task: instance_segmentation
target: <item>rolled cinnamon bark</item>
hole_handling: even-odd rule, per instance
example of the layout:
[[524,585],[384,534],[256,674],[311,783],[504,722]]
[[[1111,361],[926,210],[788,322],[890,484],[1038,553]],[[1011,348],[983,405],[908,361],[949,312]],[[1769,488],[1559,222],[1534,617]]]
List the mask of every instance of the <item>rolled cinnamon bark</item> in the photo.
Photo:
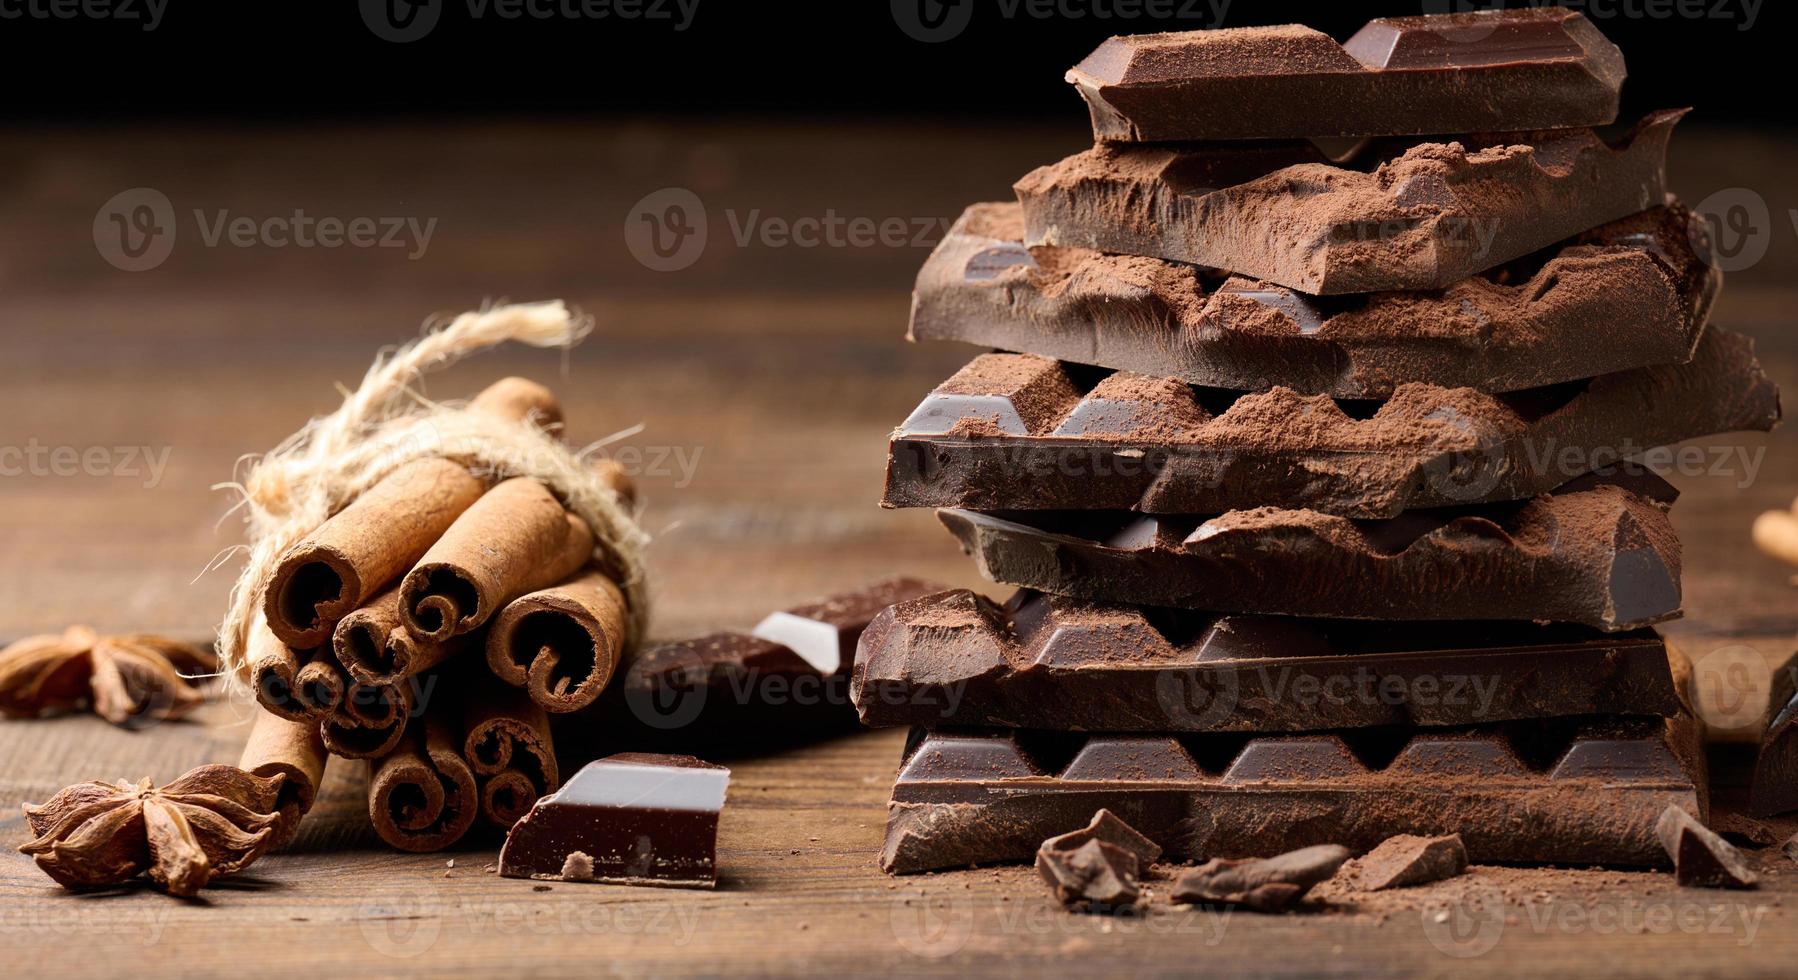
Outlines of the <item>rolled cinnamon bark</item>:
[[326,763],[326,750],[320,739],[319,726],[309,720],[291,720],[265,710],[256,710],[256,716],[238,766],[251,774],[267,778],[279,775],[283,777],[276,804],[280,820],[275,829],[271,851],[285,847],[297,834],[301,820],[315,802]]
[[479,800],[474,779],[442,712],[435,709],[409,731],[396,750],[377,763],[369,782],[368,804],[371,821],[380,839],[399,849],[416,852],[439,851],[462,838],[479,813]]
[[637,503],[637,489],[634,480],[626,470],[622,463],[610,458],[599,458],[593,462],[591,469],[603,484],[617,495],[628,510],[634,510]]
[[540,383],[519,376],[509,376],[491,384],[470,401],[470,407],[520,421],[528,421],[553,434],[560,435],[563,429],[564,418],[562,408],[552,391]]
[[414,681],[410,678],[391,684],[353,684],[339,708],[320,724],[323,743],[332,754],[354,759],[371,759],[386,756],[397,749],[413,716],[416,699]]
[[417,637],[405,628],[400,606],[400,590],[397,584],[341,620],[333,634],[333,648],[338,661],[357,683],[370,686],[397,683],[406,678],[418,675],[448,660],[474,645],[471,637],[456,637],[442,643]]
[[567,713],[588,706],[600,695],[618,666],[624,643],[627,616],[621,591],[605,573],[590,569],[568,581],[548,589],[526,594],[506,605],[497,618],[486,642],[487,661],[495,676],[526,691],[535,703],[552,712]]
[[592,531],[580,518],[568,513],[549,490],[534,479],[520,477],[500,482],[458,518],[404,579],[401,588],[401,611],[407,629],[420,638],[439,642],[477,629],[515,597],[560,581],[587,563],[595,546]]
[[335,708],[342,698],[345,687],[332,658],[318,650],[295,650],[276,637],[259,612],[251,627],[247,650],[251,683],[258,703],[272,713],[289,720],[316,720]]
[[464,717],[467,732],[463,745],[463,756],[478,779],[483,819],[502,830],[508,830],[531,809],[539,798],[555,791],[560,784],[548,714],[520,690],[495,687],[480,696],[467,699]]

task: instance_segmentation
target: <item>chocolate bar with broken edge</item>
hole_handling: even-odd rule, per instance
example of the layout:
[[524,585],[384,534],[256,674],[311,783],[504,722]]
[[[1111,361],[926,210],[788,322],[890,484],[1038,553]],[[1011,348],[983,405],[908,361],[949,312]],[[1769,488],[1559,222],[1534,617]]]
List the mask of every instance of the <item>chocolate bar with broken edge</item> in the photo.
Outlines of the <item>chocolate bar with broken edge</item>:
[[1666,645],[1652,628],[1611,634],[1576,626],[1490,621],[1422,622],[1349,621],[1212,613],[1093,603],[1022,590],[1001,606],[969,590],[953,590],[896,604],[864,631],[851,688],[864,725],[967,726],[1112,732],[1294,732],[1386,726],[1453,727],[1530,718],[1624,714],[1673,716],[1683,707]]
[[1412,381],[1502,393],[1654,364],[1689,361],[1721,283],[1707,222],[1670,198],[1665,206],[1615,221],[1510,264],[1433,292],[1377,293],[1326,301],[1258,280],[1220,274],[1165,260],[1049,246],[1024,248],[1021,210],[1014,202],[971,205],[923,264],[914,289],[908,340],[953,340],[1237,390],[1265,389],[1274,381],[1297,391],[1346,398],[1388,398],[1396,384]]
[[1345,405],[1283,389],[1247,394],[1193,388],[1175,380],[1083,369],[1030,355],[983,354],[933,391],[890,438],[884,507],[955,507],[986,511],[1108,509],[1164,514],[1210,514],[1262,506],[1311,509],[1354,518],[1390,517],[1404,510],[1526,498],[1655,446],[1732,430],[1769,430],[1780,418],[1778,391],[1761,370],[1748,337],[1715,328],[1706,330],[1690,363],[1633,369],[1581,382],[1497,396],[1410,383],[1377,407]]
[[1798,653],[1774,669],[1771,677],[1768,712],[1754,766],[1750,788],[1749,811],[1753,816],[1764,817],[1798,809]]
[[875,616],[893,604],[946,589],[940,584],[902,576],[879,581],[767,615],[750,633],[726,631],[691,639],[646,646],[635,654],[603,701],[610,706],[595,717],[595,724],[616,725],[635,719],[642,727],[656,730],[663,743],[679,729],[691,729],[700,741],[721,730],[735,730],[737,738],[773,734],[766,729],[777,726],[791,734],[854,728],[856,721],[847,683],[860,633]]
[[1072,735],[1050,732],[914,732],[893,789],[880,865],[889,873],[909,873],[991,862],[1029,860],[1043,839],[1082,827],[1096,809],[1107,808],[1178,860],[1269,855],[1329,842],[1365,852],[1394,834],[1461,835],[1471,860],[1665,867],[1667,860],[1654,828],[1666,805],[1677,805],[1703,818],[1707,804],[1696,724],[1680,718],[1608,718],[1518,722],[1465,730],[1370,731],[1315,735]]
[[1343,44],[1300,24],[1111,37],[1065,75],[1089,106],[1095,139],[1141,141],[1423,134],[1448,131],[1567,128],[1608,124],[1616,118],[1625,68],[1623,54],[1581,13],[1555,8],[1374,18]]
[[[1297,159],[1305,148],[1164,147],[1104,144],[1031,172],[1014,185],[1025,218],[1025,243],[1163,258],[1259,278],[1312,294],[1438,289],[1616,219],[1653,207],[1665,199],[1665,159],[1668,140],[1684,109],[1651,113],[1614,145],[1589,130],[1473,135],[1417,144],[1394,157],[1368,151],[1349,163],[1306,162],[1279,167],[1280,158]],[[1278,168],[1239,183],[1262,160]],[[1353,168],[1382,160],[1371,173]]]
[[1680,610],[1681,545],[1665,511],[1677,494],[1665,481],[1644,469],[1629,477],[1619,469],[1609,477],[1590,475],[1527,501],[1408,511],[1391,518],[1359,522],[1311,511],[1261,508],[1208,517],[1135,514],[1127,511],[991,512],[942,509],[937,514],[990,581],[1090,600],[1240,613],[1363,619],[1455,620],[1460,619],[1527,620],[1575,623],[1609,631],[1633,629],[1676,617]]

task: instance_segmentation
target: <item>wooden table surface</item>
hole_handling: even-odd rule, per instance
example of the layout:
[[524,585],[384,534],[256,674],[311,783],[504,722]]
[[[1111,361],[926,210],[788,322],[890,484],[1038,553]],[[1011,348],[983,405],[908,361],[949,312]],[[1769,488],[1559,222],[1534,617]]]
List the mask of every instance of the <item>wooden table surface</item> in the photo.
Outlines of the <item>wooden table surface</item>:
[[[653,124],[613,121],[351,128],[45,130],[0,139],[0,447],[92,448],[116,461],[91,473],[11,472],[0,480],[0,637],[69,625],[204,635],[217,620],[232,570],[200,572],[241,534],[218,491],[239,455],[267,449],[358,378],[376,348],[411,337],[423,317],[499,299],[563,298],[597,317],[596,336],[571,354],[502,350],[434,377],[432,395],[465,395],[500,373],[528,373],[560,389],[577,438],[644,426],[619,444],[634,448],[652,533],[658,636],[750,624],[769,609],[899,571],[977,587],[976,573],[929,514],[877,507],[886,432],[970,351],[903,342],[909,280],[942,225],[970,201],[1001,198],[1023,171],[1080,147],[1082,120],[1053,129]],[[1565,973],[1597,966],[1641,974],[1790,975],[1798,934],[1783,902],[1798,886],[1798,866],[1766,854],[1767,886],[1752,894],[1677,890],[1665,874],[1490,870],[1408,895],[1409,909],[1337,901],[1321,914],[1279,917],[1167,910],[1122,920],[1063,914],[1022,867],[889,879],[874,866],[901,734],[882,731],[738,761],[720,840],[723,881],[716,893],[559,885],[546,892],[487,873],[491,842],[443,855],[396,855],[366,831],[355,768],[337,766],[297,848],[191,903],[149,892],[67,896],[10,847],[0,848],[0,945],[18,976],[74,970],[199,976],[444,974],[992,973]],[[1750,519],[1798,493],[1791,429],[1701,441],[1764,456],[1755,475],[1678,473],[1688,616],[1668,629],[1693,657],[1784,656],[1798,628],[1789,571],[1750,547]],[[1766,258],[1732,276],[1715,320],[1756,336],[1768,371],[1789,389],[1798,383],[1798,341],[1787,327],[1798,278],[1790,140],[1693,129],[1676,140],[1674,182],[1690,200],[1739,187],[1769,207]],[[28,836],[13,804],[89,777],[172,777],[196,763],[235,759],[243,707],[224,699],[192,721],[128,733],[87,718],[0,723],[0,840],[14,846]],[[423,249],[236,245],[207,233],[222,217],[290,222],[296,211],[315,218],[409,218],[433,230]],[[692,266],[664,273],[633,260],[623,233],[635,201],[666,186],[692,190],[707,210],[707,246]],[[116,193],[150,187],[170,200],[176,233],[168,260],[142,273],[115,270],[95,246],[96,215]],[[902,220],[905,240],[879,246],[782,244],[780,228],[833,217]],[[123,447],[145,447],[166,466],[120,465]]]

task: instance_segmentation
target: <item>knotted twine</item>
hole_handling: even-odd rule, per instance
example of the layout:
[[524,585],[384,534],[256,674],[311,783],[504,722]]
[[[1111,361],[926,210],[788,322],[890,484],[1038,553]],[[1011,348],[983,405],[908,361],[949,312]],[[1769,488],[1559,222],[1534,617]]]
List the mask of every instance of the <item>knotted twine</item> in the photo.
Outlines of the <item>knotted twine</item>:
[[262,603],[262,592],[284,553],[356,497],[402,465],[423,458],[448,458],[493,481],[522,475],[543,482],[571,512],[588,522],[596,538],[594,562],[615,578],[629,609],[627,650],[643,637],[649,612],[643,553],[648,541],[624,501],[598,477],[584,458],[541,427],[422,398],[411,386],[425,374],[502,343],[514,341],[542,348],[574,346],[593,329],[590,317],[573,314],[558,300],[463,313],[441,327],[428,323],[423,337],[375,360],[363,380],[334,413],[314,419],[263,456],[246,458],[247,470],[241,480],[217,486],[238,493],[250,544],[226,552],[221,561],[242,549],[249,557],[230,593],[227,612],[218,632],[220,658],[232,677],[247,679],[247,642]]

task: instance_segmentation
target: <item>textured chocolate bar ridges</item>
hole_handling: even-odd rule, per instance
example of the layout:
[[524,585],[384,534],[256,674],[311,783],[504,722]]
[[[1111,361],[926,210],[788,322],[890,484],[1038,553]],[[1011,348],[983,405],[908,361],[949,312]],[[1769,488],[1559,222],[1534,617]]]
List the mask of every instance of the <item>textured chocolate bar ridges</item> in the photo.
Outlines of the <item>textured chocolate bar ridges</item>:
[[1242,390],[1282,386],[1342,398],[1387,398],[1398,384],[1413,381],[1491,391],[1519,390],[1643,366],[1689,361],[1721,281],[1705,220],[1675,202],[1610,223],[1506,266],[1432,292],[1379,293],[1324,300],[1243,276],[1223,277],[1182,263],[1073,248],[1024,248],[1022,210],[1014,203],[975,204],[966,211],[926,261],[917,278],[908,336],[913,340],[952,340],[1123,370],[1174,376],[1195,384]]
[[1393,732],[1382,730],[1297,736],[1163,735],[1075,735],[1040,732],[915,732],[893,790],[881,867],[896,874],[1029,858],[1044,839],[1081,827],[1098,808],[1107,808],[1177,858],[1269,855],[1327,842],[1366,851],[1393,834],[1461,835],[1474,861],[1562,862],[1662,866],[1667,860],[1653,830],[1660,813],[1671,803],[1703,816],[1702,770],[1693,723],[1680,719],[1568,719],[1524,722],[1463,731]]
[[1526,498],[1652,447],[1724,431],[1770,429],[1780,417],[1778,393],[1755,359],[1750,339],[1713,328],[1704,332],[1691,363],[1640,368],[1579,382],[1499,395],[1419,384],[1404,384],[1383,404],[1340,402],[1283,389],[1247,394],[1195,388],[1174,379],[1082,368],[1031,355],[983,354],[933,391],[891,437],[886,478],[885,506],[961,507],[978,510],[1124,509],[1167,514],[1211,514],[1263,506],[1310,509],[1357,518],[1389,517],[1408,509]]
[[[1031,172],[1013,186],[1023,207],[1026,244],[1076,247],[1179,261],[1264,279],[1315,295],[1440,288],[1605,223],[1658,205],[1665,199],[1665,150],[1681,111],[1663,111],[1648,116],[1614,146],[1588,130],[1458,137],[1450,143],[1420,143],[1364,172],[1342,163],[1297,163],[1236,183],[1255,159],[1276,163],[1281,155],[1267,149],[1172,149],[1154,145],[1106,144]],[[1372,151],[1354,164],[1382,159]]]
[[1112,37],[1065,76],[1089,105],[1095,139],[1151,141],[1394,134],[1606,125],[1615,119],[1625,68],[1623,54],[1581,13],[1550,7],[1375,19],[1343,44],[1300,24]]
[[864,631],[851,690],[864,724],[1064,729],[1073,731],[1226,732],[1310,731],[1390,725],[1461,726],[1525,718],[1607,714],[1674,715],[1681,706],[1664,643],[1652,629],[1607,635],[1582,627],[1493,622],[1353,622],[1171,610],[1081,601],[1023,590],[1002,606],[967,590],[953,590],[897,604]]
[[[1681,597],[1679,540],[1661,504],[1614,483],[1571,485],[1530,500],[1408,512],[1377,521],[1357,521],[1307,510],[1256,508],[1207,518],[1104,511],[985,513],[954,509],[939,510],[939,519],[956,535],[988,580],[1087,599],[1232,612],[1377,619],[1449,620],[1474,618],[1570,622],[1608,630],[1633,629],[1678,615]],[[1670,501],[1673,488],[1645,472],[1636,483],[1657,483]]]

